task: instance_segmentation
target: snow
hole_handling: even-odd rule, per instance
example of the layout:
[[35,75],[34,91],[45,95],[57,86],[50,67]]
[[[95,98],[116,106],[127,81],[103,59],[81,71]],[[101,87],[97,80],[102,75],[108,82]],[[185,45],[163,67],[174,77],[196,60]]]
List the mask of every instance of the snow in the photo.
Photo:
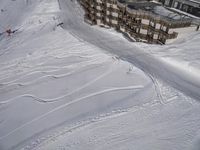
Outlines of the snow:
[[167,8],[169,9],[180,13],[190,17],[193,18],[198,19],[199,21],[200,18],[191,14],[188,13],[175,8]]
[[[7,150],[12,149],[34,150],[68,149],[72,150],[125,149],[141,149],[145,150],[166,149],[178,150],[199,149],[199,135],[200,117],[199,90],[200,84],[199,69],[199,32],[193,32],[187,37],[183,37],[171,44],[165,46],[151,45],[139,43],[131,43],[120,34],[111,29],[103,29],[96,26],[90,26],[83,22],[83,11],[76,1],[56,0],[39,0],[17,1],[0,0],[0,7],[9,11],[0,12],[0,21],[3,27],[10,25],[12,29],[20,28],[16,33],[10,36],[3,34],[0,38],[0,150]],[[64,29],[56,25],[64,21]],[[10,17],[4,23],[5,15]]]
[[167,17],[171,18],[175,20],[179,20],[183,17],[182,16],[167,9],[161,6],[156,6],[154,9],[154,13]]

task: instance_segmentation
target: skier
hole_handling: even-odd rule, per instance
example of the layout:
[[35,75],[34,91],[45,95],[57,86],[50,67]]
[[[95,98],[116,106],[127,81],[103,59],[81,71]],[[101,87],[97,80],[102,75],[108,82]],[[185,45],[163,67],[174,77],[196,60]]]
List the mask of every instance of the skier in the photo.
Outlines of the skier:
[[12,32],[12,30],[11,29],[7,29],[6,32],[8,36],[10,36]]
[[13,30],[13,32],[10,28],[5,31],[7,34],[9,36],[17,31],[18,30]]

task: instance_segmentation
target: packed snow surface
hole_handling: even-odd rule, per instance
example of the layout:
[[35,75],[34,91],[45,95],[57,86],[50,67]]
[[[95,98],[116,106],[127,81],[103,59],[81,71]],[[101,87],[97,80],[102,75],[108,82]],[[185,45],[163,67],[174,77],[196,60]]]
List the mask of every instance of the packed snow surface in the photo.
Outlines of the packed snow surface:
[[[111,29],[103,29],[96,26],[90,26],[83,21],[83,11],[76,0],[0,0],[0,48],[0,150],[11,150],[15,149],[32,150],[111,150],[141,150],[198,150],[200,146],[200,78],[199,74],[200,66],[199,40],[200,36],[199,32],[190,33],[187,37],[183,37],[171,44],[165,46],[151,45],[139,43],[131,43],[120,34]],[[4,31],[9,28],[17,31],[9,37]],[[63,22],[62,27],[57,25]]]
[[[184,16],[182,16],[167,9],[162,6],[156,6],[154,9],[154,13],[155,13],[162,16],[172,18],[170,19],[179,20]],[[185,15],[184,17],[186,17]]]

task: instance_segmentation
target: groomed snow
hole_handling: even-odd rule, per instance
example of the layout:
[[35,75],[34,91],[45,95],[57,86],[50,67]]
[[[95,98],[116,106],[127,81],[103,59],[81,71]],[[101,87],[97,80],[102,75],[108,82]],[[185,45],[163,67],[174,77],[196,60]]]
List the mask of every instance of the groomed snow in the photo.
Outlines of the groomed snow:
[[[198,46],[199,32],[190,34],[192,38],[184,38],[174,44],[163,46],[157,46],[138,43],[130,43],[118,33],[112,30],[104,29],[94,26],[92,27],[83,22],[83,12],[76,0],[34,0],[20,1],[0,0],[0,9],[8,10],[0,13],[0,23],[3,22],[1,32],[8,24],[13,29],[19,29],[16,33],[10,36],[4,34],[0,36],[0,150],[22,149],[27,150],[90,150],[109,149],[118,150],[138,149],[147,150],[186,150],[190,149],[195,150],[199,149],[200,134],[199,129],[200,125],[199,84],[199,63]],[[56,25],[64,21],[64,29]],[[192,48],[192,52],[188,51],[190,44]],[[5,16],[10,16],[5,23]],[[191,55],[193,51],[197,55]]]

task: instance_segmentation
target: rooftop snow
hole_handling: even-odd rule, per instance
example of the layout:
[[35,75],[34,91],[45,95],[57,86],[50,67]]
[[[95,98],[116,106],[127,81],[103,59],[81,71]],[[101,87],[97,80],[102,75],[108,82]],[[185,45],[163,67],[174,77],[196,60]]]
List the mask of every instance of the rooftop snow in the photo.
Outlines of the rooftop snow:
[[143,2],[139,1],[141,2],[124,2],[127,3],[127,7],[134,10],[141,10],[153,13],[153,14],[164,17],[166,18],[175,20],[186,19],[186,18],[188,19],[190,18],[184,15],[181,15],[164,7],[157,3],[152,2],[142,1]]

